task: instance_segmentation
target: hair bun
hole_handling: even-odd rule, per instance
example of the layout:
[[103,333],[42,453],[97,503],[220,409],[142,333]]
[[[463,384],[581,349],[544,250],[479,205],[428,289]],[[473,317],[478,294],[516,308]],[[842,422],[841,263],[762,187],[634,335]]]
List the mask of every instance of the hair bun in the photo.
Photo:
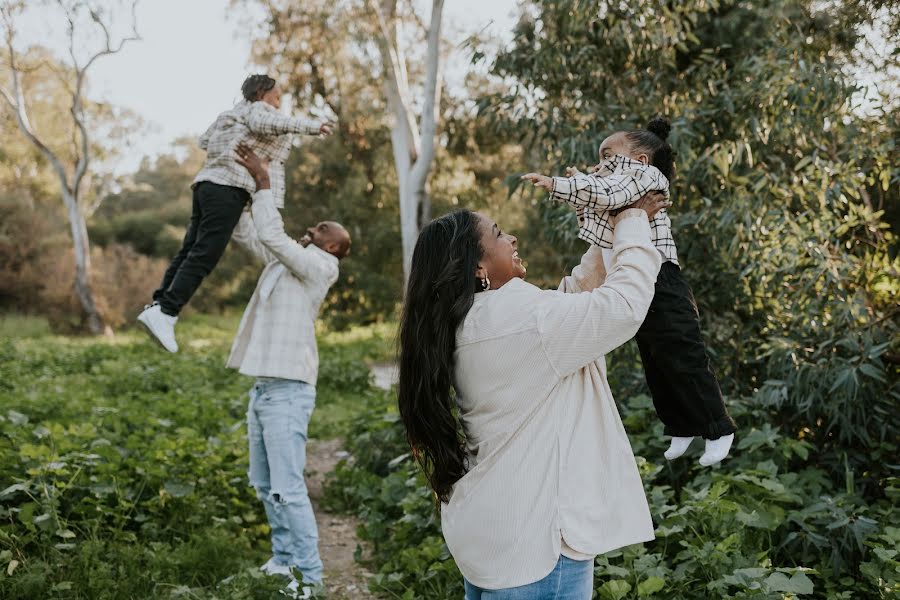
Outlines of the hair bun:
[[667,139],[671,130],[671,125],[669,120],[662,117],[656,117],[649,122],[646,127],[646,130],[654,134],[664,141]]

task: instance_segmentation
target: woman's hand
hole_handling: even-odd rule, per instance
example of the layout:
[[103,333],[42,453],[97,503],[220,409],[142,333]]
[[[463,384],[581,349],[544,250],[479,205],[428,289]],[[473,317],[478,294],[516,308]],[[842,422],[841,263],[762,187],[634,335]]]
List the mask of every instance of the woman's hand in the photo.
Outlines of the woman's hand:
[[543,188],[548,191],[552,191],[553,181],[551,177],[546,176],[535,173],[529,173],[522,176],[520,179],[524,181],[529,181],[536,187]]
[[659,211],[671,206],[671,202],[667,200],[664,193],[658,191],[654,191],[646,194],[633,204],[620,210],[613,215],[617,217],[623,211],[634,208],[643,210],[647,213],[648,219],[652,220]]
[[322,136],[327,136],[332,134],[334,126],[334,123],[328,122],[323,122],[319,129],[319,134]]

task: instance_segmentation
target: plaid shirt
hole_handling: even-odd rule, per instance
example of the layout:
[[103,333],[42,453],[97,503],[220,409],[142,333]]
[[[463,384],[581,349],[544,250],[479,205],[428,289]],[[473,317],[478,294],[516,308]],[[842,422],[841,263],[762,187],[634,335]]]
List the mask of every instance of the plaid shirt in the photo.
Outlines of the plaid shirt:
[[227,365],[248,376],[278,378],[303,381],[315,387],[318,373],[318,360],[315,326],[320,307],[329,289],[338,278],[339,266],[337,258],[312,244],[305,247],[286,234],[281,216],[274,204],[270,190],[264,189],[255,193],[250,212],[245,211],[233,233],[233,239],[250,250],[259,262],[266,265],[241,320]]
[[194,180],[194,184],[204,181],[245,189],[252,194],[256,189],[254,181],[248,171],[236,162],[235,146],[243,140],[264,160],[269,160],[269,174],[276,207],[283,208],[285,187],[284,162],[288,157],[292,144],[292,134],[318,135],[321,122],[302,118],[285,116],[269,104],[261,101],[253,102],[242,101],[233,108],[220,114],[215,121],[199,139],[199,146],[208,153],[203,167]]
[[[661,191],[669,199],[669,181],[658,169],[622,155],[617,155],[599,164],[593,174],[576,173],[573,177],[554,177],[550,196],[553,200],[565,202],[575,207],[579,223],[578,237],[602,248],[612,248],[614,226],[608,212],[634,203],[647,193],[653,191]],[[667,212],[663,208],[651,221],[651,238],[654,245],[668,261],[678,264],[677,253]]]

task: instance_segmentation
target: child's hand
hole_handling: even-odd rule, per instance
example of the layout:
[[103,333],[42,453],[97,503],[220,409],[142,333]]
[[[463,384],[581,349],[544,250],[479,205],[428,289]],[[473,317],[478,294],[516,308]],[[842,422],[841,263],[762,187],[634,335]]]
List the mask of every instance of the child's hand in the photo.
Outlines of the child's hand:
[[524,181],[529,181],[536,187],[544,188],[548,191],[552,191],[553,181],[551,177],[546,176],[535,173],[529,173],[522,176],[520,179]]
[[565,173],[566,173],[566,177],[572,177],[578,174],[581,174],[581,172],[577,167],[571,166],[566,168]]
[[323,122],[319,129],[319,134],[323,136],[327,136],[332,134],[334,126],[334,123],[330,122]]

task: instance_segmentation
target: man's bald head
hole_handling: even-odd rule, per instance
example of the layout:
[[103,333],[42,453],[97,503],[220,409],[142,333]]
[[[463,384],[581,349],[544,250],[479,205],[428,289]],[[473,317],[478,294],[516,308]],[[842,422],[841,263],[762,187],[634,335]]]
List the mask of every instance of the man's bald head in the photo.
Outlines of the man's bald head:
[[341,224],[334,221],[323,221],[312,227],[308,228],[306,233],[300,241],[302,245],[307,246],[311,243],[321,249],[333,255],[339,259],[343,259],[350,253],[351,243],[351,238],[349,232]]

